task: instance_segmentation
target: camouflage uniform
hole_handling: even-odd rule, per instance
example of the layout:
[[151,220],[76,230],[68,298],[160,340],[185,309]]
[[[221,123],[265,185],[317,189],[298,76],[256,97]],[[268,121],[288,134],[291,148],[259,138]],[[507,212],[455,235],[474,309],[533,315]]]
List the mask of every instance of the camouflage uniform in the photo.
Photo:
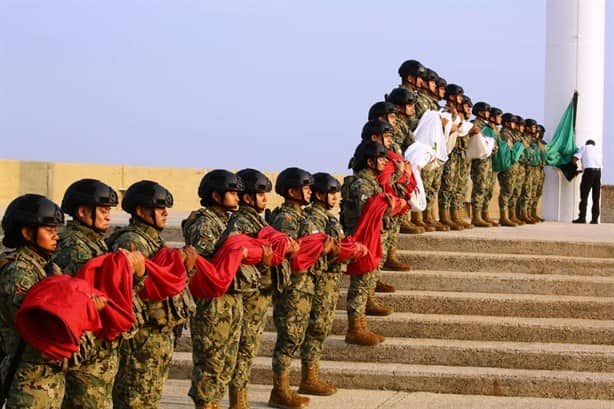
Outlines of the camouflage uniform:
[[456,143],[449,155],[448,160],[443,167],[441,179],[441,187],[438,193],[438,204],[440,209],[451,210],[453,207],[455,194],[459,189],[459,185],[462,185],[461,172],[465,164],[465,156],[462,147],[464,142],[461,136],[457,136]]
[[[347,234],[351,234],[356,227],[363,208],[370,197],[382,192],[382,189],[373,171],[369,169],[363,169],[355,173],[355,176],[346,177],[342,188],[341,217],[342,223],[344,230]],[[375,271],[359,275],[351,275],[347,296],[347,309],[348,317],[353,319],[364,316],[368,297],[373,294],[375,286],[377,282],[376,269]]]
[[468,133],[467,135],[457,137],[457,144],[455,148],[456,154],[461,156],[462,160],[455,158],[458,162],[458,181],[452,194],[453,198],[450,207],[450,211],[461,211],[465,210],[465,204],[467,195],[468,183],[471,165],[471,159],[467,159],[467,149],[470,137]]
[[[324,342],[332,327],[336,307],[339,295],[339,285],[341,274],[346,268],[346,264],[336,263],[326,255],[322,255],[313,268],[313,274],[308,275],[314,282],[314,295],[312,301],[311,312],[308,323],[304,323],[306,327],[305,339],[301,347],[301,358],[303,367],[311,367],[319,363],[323,348]],[[336,239],[342,239],[344,235],[343,230],[337,218],[326,210],[320,202],[313,202],[309,207],[305,208],[304,215],[315,227],[319,232],[323,232]]]
[[[236,356],[236,363],[233,370],[230,385],[237,390],[247,389],[254,360],[259,348],[266,321],[266,312],[271,302],[272,283],[271,278],[271,268],[261,263],[257,265],[248,265],[242,264],[231,286],[231,290],[237,293],[242,299],[242,318],[239,325],[240,334]],[[232,214],[220,241],[224,241],[226,237],[235,234],[246,234],[253,237],[264,227],[268,225],[255,209],[249,206],[240,205],[238,210]]]
[[537,169],[537,181],[534,198],[531,204],[531,209],[537,209],[540,200],[543,194],[543,188],[544,184],[545,176],[544,168],[546,164],[546,146],[544,145],[538,146],[540,155],[539,158],[539,163]]
[[[285,262],[277,268],[277,287],[273,298],[274,310],[274,320],[277,331],[277,338],[273,353],[272,365],[274,374],[280,374],[288,371],[294,356],[301,346],[305,338],[305,333],[311,312],[312,299],[315,293],[313,271],[297,273],[291,273],[289,263]],[[307,220],[300,207],[285,203],[273,211],[270,220],[270,225],[294,239],[316,232],[315,226]]]
[[518,209],[526,209],[529,203],[530,197],[531,197],[534,183],[534,165],[532,164],[532,160],[534,153],[534,149],[530,142],[530,136],[526,134],[521,136],[522,140],[525,145],[525,149],[520,159],[520,163],[524,166],[524,177],[519,183],[520,194],[517,206]]
[[[53,264],[49,263],[31,247],[25,246],[19,248],[14,252],[0,256],[6,264],[1,268],[0,281],[0,334],[2,341],[2,348],[7,354],[1,362],[2,383],[7,375],[8,368],[14,357],[21,339],[14,325],[15,315],[21,304],[27,291],[49,274],[60,274],[59,268]],[[9,391],[6,404],[6,408],[57,409],[61,407],[65,390],[65,382],[66,366],[64,362],[59,363],[45,360],[39,351],[26,344]]]
[[[139,279],[135,285],[135,309],[138,321],[143,323],[130,339],[124,339],[120,347],[120,358],[119,369],[113,389],[113,401],[115,409],[130,408],[159,408],[162,390],[167,378],[174,350],[174,327],[185,323],[193,312],[194,303],[187,289],[175,296],[161,301],[151,301],[141,300],[137,295],[142,283]],[[147,258],[154,256],[165,244],[159,230],[133,217],[130,221],[129,225],[114,232],[108,240],[113,251],[120,248],[131,250],[133,246]]]
[[[93,409],[104,408],[110,408],[112,404],[112,392],[114,380],[118,370],[119,360],[117,349],[120,341],[111,342],[96,340],[92,333],[85,333],[94,346],[95,354],[77,365],[69,367],[66,377],[66,391],[62,408],[89,408]],[[103,235],[76,221],[69,221],[65,229],[60,235],[57,250],[53,255],[52,259],[61,269],[65,273],[73,275],[80,269],[82,265],[91,259],[109,252],[107,244],[103,239]]]
[[494,156],[498,149],[497,142],[500,140],[501,136],[500,130],[498,129],[496,125],[491,123],[490,125],[493,132],[495,136],[495,145],[492,153],[489,159],[491,163],[490,168],[489,176],[486,193],[483,204],[483,211],[487,211],[491,202],[498,173],[493,170],[492,163],[493,156]]
[[[192,380],[189,396],[193,399],[196,408],[203,407],[208,404],[220,401],[223,397],[226,387],[230,381],[235,365],[240,337],[243,306],[241,294],[231,289],[225,295],[210,299],[198,299],[196,314],[190,322],[193,354],[193,363]],[[212,258],[222,235],[226,229],[229,218],[229,213],[217,207],[205,207],[193,212],[182,223],[183,234],[186,244],[193,245],[199,254],[208,259]]]
[[[430,170],[422,169],[421,174],[427,202],[427,214],[432,211],[440,189],[443,171],[443,166],[439,166]],[[418,98],[416,104],[416,117],[421,118],[426,111],[429,110],[439,111],[440,108],[438,102],[430,96],[422,92],[418,92]]]
[[[518,164],[514,162],[508,170],[500,172],[497,175],[500,187],[499,198],[499,208],[502,210],[508,210],[510,207],[514,188],[515,176],[517,172]],[[503,128],[500,135],[502,141],[507,142],[511,149],[514,142],[514,137],[512,129]]]
[[[472,194],[472,206],[480,211],[487,206],[488,193],[490,186],[494,181],[492,167],[492,158],[490,157],[484,159],[473,159],[471,166],[471,178],[473,183]],[[480,128],[482,128],[489,125],[481,118],[476,118],[473,123]]]
[[[516,210],[522,190],[522,188],[526,174],[526,168],[523,157],[524,153],[516,164],[517,164],[514,179],[514,187],[512,197],[510,204],[510,208]],[[519,141],[522,142],[523,140],[521,133],[517,130],[513,130],[514,139],[514,143]]]

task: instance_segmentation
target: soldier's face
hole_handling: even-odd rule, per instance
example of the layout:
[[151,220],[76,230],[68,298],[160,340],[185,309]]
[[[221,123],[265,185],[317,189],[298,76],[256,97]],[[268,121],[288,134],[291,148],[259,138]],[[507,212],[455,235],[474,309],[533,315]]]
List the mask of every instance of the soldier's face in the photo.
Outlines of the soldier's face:
[[521,132],[524,132],[525,126],[523,124],[519,124],[518,126],[518,130]]
[[387,132],[382,135],[382,144],[388,149],[390,149],[392,146],[393,141],[393,137],[392,133]]
[[238,209],[239,199],[239,197],[238,192],[234,191],[228,191],[223,194],[225,195],[224,196],[222,202],[222,207],[223,207],[228,210],[234,210]]
[[110,214],[111,210],[111,206],[97,206],[95,212],[94,216],[92,216],[92,208],[88,206],[79,206],[77,209],[76,216],[81,222],[87,226],[93,226],[97,230],[101,232],[105,232],[109,229],[110,225],[111,218]]
[[334,208],[339,202],[339,192],[335,192],[337,193],[327,193],[327,203],[330,208]]
[[469,118],[471,115],[472,107],[468,104],[463,104],[463,109],[466,117]]
[[386,117],[386,119],[385,119],[390,125],[394,127],[396,124],[397,118],[396,113],[389,113]]
[[168,210],[164,207],[157,207],[159,208],[154,208],[153,215],[155,218],[155,224],[159,229],[163,229],[166,226],[167,222]]
[[377,170],[378,172],[382,172],[385,168],[385,166],[388,161],[389,160],[385,157],[378,157],[377,160]]
[[303,197],[304,202],[310,202],[312,191],[310,186],[308,185],[306,185],[302,187],[302,191]]
[[517,123],[515,122],[510,122],[509,124],[511,129],[514,130],[518,129],[517,128]]
[[457,94],[455,97],[456,101],[455,101],[457,105],[459,105],[463,103],[463,95],[461,94]]
[[262,192],[259,192],[255,194],[256,203],[255,207],[259,212],[263,212],[266,208],[267,201],[267,197],[266,193]]
[[415,114],[415,105],[413,104],[406,104],[404,110],[405,115],[410,116],[416,115]]
[[439,98],[442,99],[444,99],[445,95],[445,87],[438,87]]
[[428,88],[430,92],[435,96],[438,91],[437,83],[434,81],[428,81]]
[[38,247],[42,250],[48,253],[53,253],[57,248],[58,235],[55,226],[40,226],[33,229],[28,227],[24,227],[21,231],[23,236],[28,242],[32,242]]

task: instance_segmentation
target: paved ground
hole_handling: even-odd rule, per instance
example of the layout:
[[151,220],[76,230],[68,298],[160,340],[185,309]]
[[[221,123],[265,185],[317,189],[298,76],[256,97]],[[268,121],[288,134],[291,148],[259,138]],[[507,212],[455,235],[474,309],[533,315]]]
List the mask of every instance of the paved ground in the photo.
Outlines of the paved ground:
[[[414,393],[390,391],[356,390],[340,390],[337,394],[330,397],[311,397],[310,409],[421,409],[590,409],[614,409],[614,401],[545,399],[537,398],[516,398],[463,395],[439,394],[418,392]],[[187,395],[190,381],[178,380],[169,380],[165,388],[162,409],[182,409],[193,408],[192,402]],[[250,389],[250,405],[252,409],[269,408],[266,404],[270,391],[270,386],[260,385],[252,385]],[[226,409],[229,403],[225,400],[221,406]]]

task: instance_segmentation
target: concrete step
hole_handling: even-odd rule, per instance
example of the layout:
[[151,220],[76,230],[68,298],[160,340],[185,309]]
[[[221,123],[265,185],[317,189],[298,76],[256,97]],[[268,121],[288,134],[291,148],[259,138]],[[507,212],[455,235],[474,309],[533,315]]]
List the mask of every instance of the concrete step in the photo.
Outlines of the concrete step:
[[[519,342],[562,343],[611,345],[614,338],[614,320],[598,320],[578,319],[507,317],[463,315],[447,315],[404,313],[395,313],[387,317],[368,317],[367,321],[370,329],[387,337],[450,339]],[[347,329],[347,314],[343,311],[336,311],[331,334],[344,335]],[[268,312],[265,331],[276,332],[272,317],[272,313]]]
[[[427,270],[413,270],[408,272],[382,271],[381,276],[383,281],[394,286],[399,290],[416,290],[497,293],[570,295],[587,296],[614,296],[614,277],[588,276],[577,276],[554,274],[531,274],[496,272],[431,271]],[[346,288],[349,284],[349,276],[343,275],[341,285]]]
[[[346,344],[342,335],[333,335],[326,339],[322,359],[330,361],[379,362],[409,364],[487,367],[545,370],[563,370],[601,372],[614,372],[614,346],[602,345],[507,342],[402,338],[388,337],[385,342],[372,348]],[[276,337],[275,332],[264,332],[259,355],[268,357],[272,356]],[[191,352],[191,338],[188,336],[180,338],[176,352]]]
[[540,274],[610,276],[614,276],[614,258],[583,258],[560,256],[525,255],[503,254],[491,254],[465,253],[438,251],[423,251],[403,250],[398,252],[400,258],[411,265],[414,270],[430,270],[496,272]]
[[[409,408],[426,409],[525,409],[614,409],[614,401],[602,400],[584,400],[518,397],[506,397],[475,395],[466,395],[420,392],[413,392],[355,389],[340,389],[334,396],[310,396],[309,409],[316,409],[405,409]],[[191,381],[182,379],[169,379],[164,387],[161,405],[162,409],[191,409],[195,406],[187,394]],[[249,406],[253,409],[269,409],[268,402],[272,385],[251,384],[248,389]],[[230,404],[225,398],[222,402],[222,407],[226,408]]]
[[[589,399],[614,399],[614,374],[594,372],[529,370],[521,369],[466,367],[404,364],[392,363],[373,363],[322,361],[320,365],[322,376],[341,388],[362,389],[380,389],[406,391],[420,391],[461,394],[474,394],[504,396],[526,396],[556,398]],[[192,359],[190,353],[175,353],[171,366],[170,378],[185,379],[191,377]],[[267,357],[256,357],[250,382],[258,384],[270,384],[272,378],[271,359]],[[291,378],[292,385],[296,385],[300,379],[300,363],[296,361],[292,365]]]
[[[402,290],[394,293],[385,293],[377,294],[378,298],[385,304],[393,307],[395,312],[410,312],[424,314],[446,314],[500,316],[527,317],[602,319],[608,320],[614,319],[614,297],[563,296],[557,295],[513,294],[425,291],[412,291]],[[346,306],[346,291],[341,291],[337,308],[345,310]]]
[[436,233],[432,234],[412,235],[400,234],[398,245],[399,249],[411,250],[459,252],[468,253],[517,254],[534,255],[554,255],[578,257],[605,258],[614,258],[614,243],[598,242],[574,241],[572,236],[569,241],[557,240],[547,240],[487,237],[474,237],[455,234]]

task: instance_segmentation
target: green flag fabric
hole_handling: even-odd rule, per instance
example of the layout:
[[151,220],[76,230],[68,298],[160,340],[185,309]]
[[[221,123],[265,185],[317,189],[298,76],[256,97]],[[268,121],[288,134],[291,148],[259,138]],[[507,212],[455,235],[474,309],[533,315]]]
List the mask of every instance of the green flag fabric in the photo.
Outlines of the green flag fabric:
[[575,140],[575,113],[577,101],[577,93],[574,93],[574,96],[569,104],[562,117],[551,140],[547,146],[546,159],[546,163],[551,166],[559,167],[570,163],[573,156],[578,150]]

